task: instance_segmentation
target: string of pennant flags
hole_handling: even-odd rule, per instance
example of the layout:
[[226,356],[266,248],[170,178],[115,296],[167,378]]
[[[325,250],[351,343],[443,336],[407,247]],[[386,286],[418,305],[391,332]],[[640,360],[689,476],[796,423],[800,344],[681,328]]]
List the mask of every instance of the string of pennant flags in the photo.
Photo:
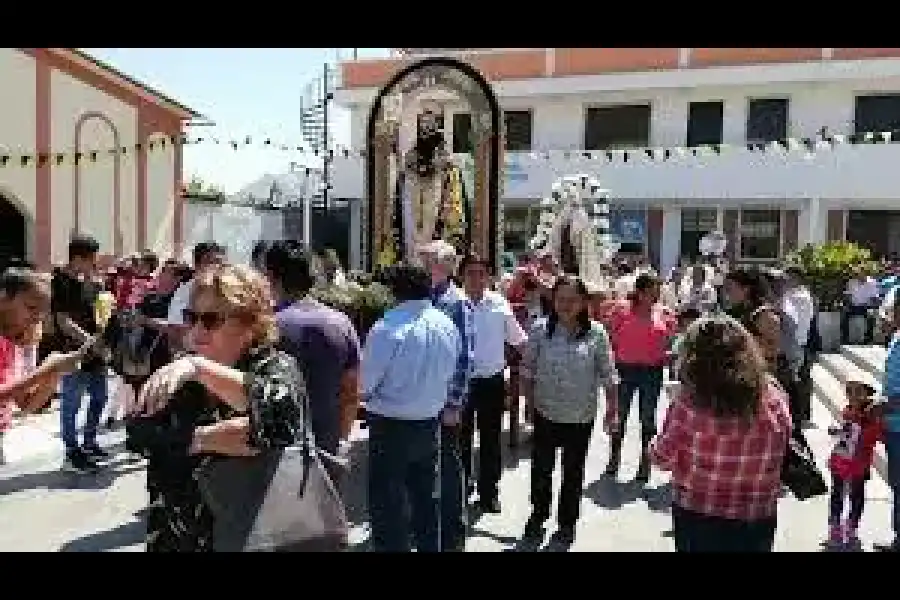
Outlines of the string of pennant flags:
[[[811,154],[843,145],[894,143],[900,142],[900,130],[884,132],[875,132],[846,135],[835,134],[816,138],[790,138],[766,143],[752,142],[740,145],[730,144],[718,144],[689,147],[655,147],[606,150],[547,150],[515,152],[516,157],[534,161],[569,160],[588,160],[606,162],[626,162],[636,159],[646,159],[664,161],[680,157],[717,155],[739,149],[754,152],[783,154],[788,152],[803,151]],[[295,153],[309,153],[315,156],[323,156],[323,151],[294,144],[278,143],[270,138],[247,136],[231,139],[224,139],[211,136],[189,137],[183,135],[166,137],[156,136],[144,143],[103,150],[87,150],[60,152],[9,153],[0,151],[0,168],[25,167],[65,166],[97,163],[106,159],[136,155],[142,151],[149,152],[160,151],[179,146],[198,146],[206,144],[228,147],[235,151],[247,148],[266,148]],[[360,158],[365,156],[365,150],[356,150],[346,147],[338,146],[328,152],[328,157]]]

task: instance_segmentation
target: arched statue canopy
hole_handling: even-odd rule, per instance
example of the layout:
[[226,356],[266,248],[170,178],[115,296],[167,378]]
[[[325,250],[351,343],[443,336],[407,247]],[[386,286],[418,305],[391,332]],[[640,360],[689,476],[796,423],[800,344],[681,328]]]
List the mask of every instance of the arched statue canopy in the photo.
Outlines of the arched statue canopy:
[[472,116],[473,160],[470,212],[471,222],[467,232],[470,237],[464,244],[496,265],[501,251],[500,224],[500,167],[502,159],[502,112],[491,86],[480,72],[470,64],[452,57],[429,57],[410,64],[393,76],[378,93],[370,109],[367,131],[366,172],[367,206],[367,222],[365,227],[363,257],[368,268],[372,270],[389,250],[402,244],[395,226],[401,212],[394,201],[397,196],[397,164],[403,153],[398,142],[399,117],[403,113],[395,104],[413,101],[427,90],[443,90],[451,92],[467,103]]

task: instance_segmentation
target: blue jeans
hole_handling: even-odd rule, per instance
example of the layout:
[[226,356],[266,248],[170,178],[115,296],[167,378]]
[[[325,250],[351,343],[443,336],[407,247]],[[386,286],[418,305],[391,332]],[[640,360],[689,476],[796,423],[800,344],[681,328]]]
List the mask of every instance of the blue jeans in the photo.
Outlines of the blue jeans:
[[418,552],[440,552],[440,442],[439,421],[435,419],[413,421],[389,418],[369,413],[367,417],[369,433],[368,500],[371,529],[372,550],[376,552],[409,552],[411,537]]
[[72,450],[78,447],[77,434],[77,416],[81,408],[83,394],[86,389],[89,396],[89,401],[83,435],[84,446],[91,446],[96,444],[96,437],[101,417],[107,401],[107,378],[104,370],[88,371],[76,371],[61,377],[61,412],[60,410],[62,440],[67,450]]
[[900,543],[900,432],[889,431],[885,433],[884,441],[887,457],[888,476],[887,481],[892,493],[892,527],[894,534],[894,543]]
[[636,392],[638,396],[638,413],[641,429],[641,437],[645,442],[650,440],[656,433],[656,416],[659,397],[663,388],[664,372],[663,367],[619,364],[617,368],[620,379],[618,387],[618,404],[620,424],[619,430],[620,434],[624,434],[633,398]]

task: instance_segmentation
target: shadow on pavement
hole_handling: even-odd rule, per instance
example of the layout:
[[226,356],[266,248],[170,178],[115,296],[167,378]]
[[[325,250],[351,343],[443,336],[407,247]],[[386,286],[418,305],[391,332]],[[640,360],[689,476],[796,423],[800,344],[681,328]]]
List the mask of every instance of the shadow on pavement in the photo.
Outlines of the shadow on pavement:
[[643,495],[649,509],[654,512],[662,513],[666,513],[670,512],[672,499],[671,492],[671,483],[665,483],[656,487],[643,489]]
[[530,438],[523,438],[520,433],[520,438],[517,445],[513,447],[509,445],[508,432],[501,436],[501,448],[504,448],[503,455],[503,469],[516,469],[522,461],[530,459],[531,455],[531,447]]
[[526,553],[531,552],[537,552],[541,550],[544,536],[546,532],[543,530],[540,536],[530,537],[522,537],[521,539],[515,540],[515,543],[510,547],[504,548],[501,552],[522,552]]
[[643,496],[644,490],[642,485],[634,481],[620,482],[612,477],[602,476],[601,478],[589,484],[584,492],[584,496],[590,500],[599,507],[613,510],[622,508],[626,505],[635,502]]
[[572,539],[568,539],[556,532],[551,536],[546,545],[541,548],[539,552],[568,552],[571,548],[574,542]]
[[137,544],[143,542],[145,535],[145,528],[143,520],[133,520],[109,530],[93,533],[71,541],[65,544],[60,548],[59,552],[100,552],[109,551]]
[[502,544],[506,544],[506,545],[519,543],[521,540],[514,536],[502,535],[477,527],[470,527],[467,538],[476,537],[480,537],[492,540]]
[[[94,490],[99,490],[107,488],[115,482],[121,476],[144,469],[144,465],[140,462],[121,461],[114,459],[95,474],[82,474],[67,472],[58,469],[18,474],[0,480],[0,496],[33,489]],[[107,448],[112,454],[116,455],[116,447]]]

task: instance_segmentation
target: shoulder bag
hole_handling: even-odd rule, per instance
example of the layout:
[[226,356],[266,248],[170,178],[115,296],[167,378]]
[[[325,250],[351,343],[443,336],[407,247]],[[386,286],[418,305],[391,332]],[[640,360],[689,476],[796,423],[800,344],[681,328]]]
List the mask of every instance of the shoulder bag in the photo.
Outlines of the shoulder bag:
[[782,482],[798,500],[804,501],[827,493],[828,487],[824,477],[816,465],[813,453],[800,428],[795,426],[790,437],[783,461],[781,474]]
[[342,499],[322,460],[328,460],[346,468],[345,462],[315,447],[309,428],[308,398],[304,396],[304,423],[301,442],[288,447],[267,450],[254,457],[207,457],[195,472],[201,495],[213,515],[213,548],[215,552],[334,552],[346,549],[349,525]]
[[[804,501],[828,493],[828,487],[824,477],[816,464],[814,455],[800,425],[795,425],[792,430],[784,456],[781,471],[781,482],[798,500]],[[782,392],[786,393],[783,385],[775,377],[770,375],[769,382],[778,387]]]

